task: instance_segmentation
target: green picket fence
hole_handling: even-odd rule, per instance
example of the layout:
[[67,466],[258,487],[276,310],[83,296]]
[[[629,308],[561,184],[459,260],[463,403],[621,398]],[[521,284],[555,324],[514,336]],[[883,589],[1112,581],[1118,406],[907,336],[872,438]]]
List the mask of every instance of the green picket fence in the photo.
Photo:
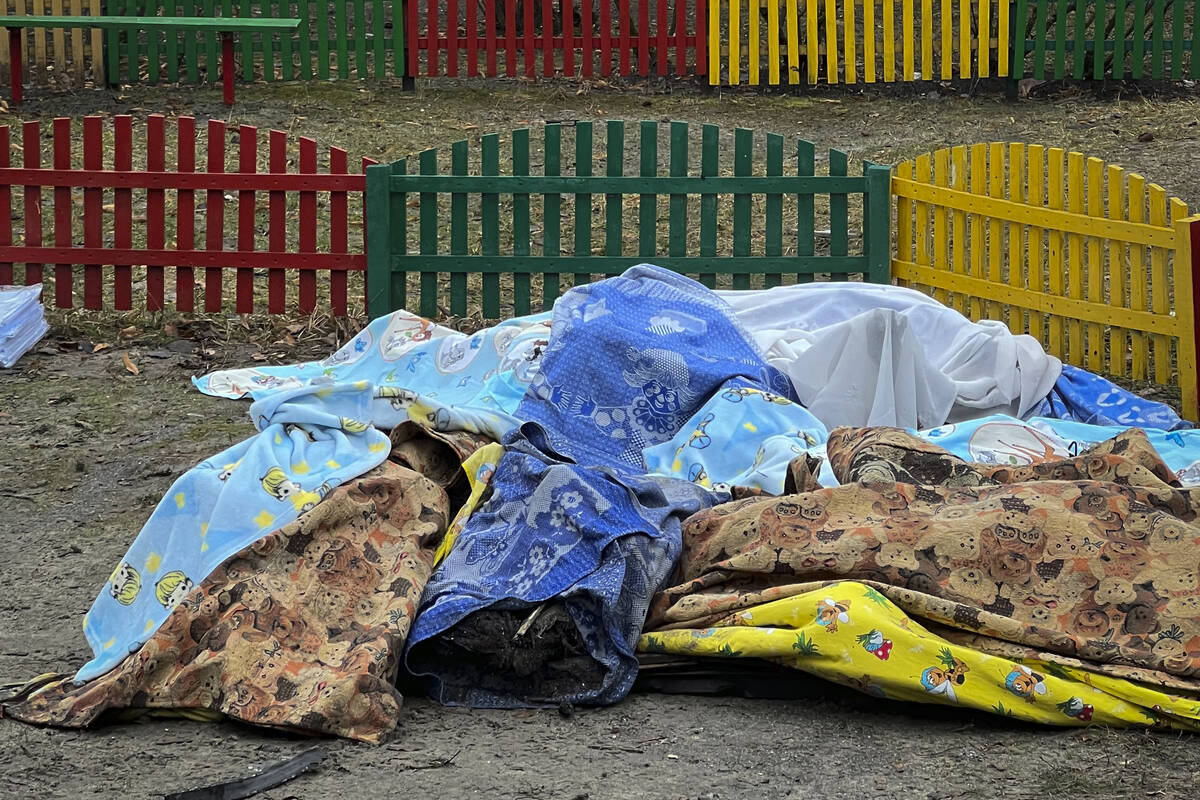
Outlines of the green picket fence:
[[1013,76],[1043,79],[1140,79],[1145,78],[1178,80],[1200,76],[1200,59],[1193,49],[1196,45],[1192,32],[1196,2],[1184,0],[1017,0],[1013,20]]
[[[724,134],[716,125],[642,122],[630,138],[624,121],[611,121],[594,130],[593,123],[547,124],[536,147],[528,129],[483,136],[477,148],[467,141],[456,142],[445,152],[430,148],[415,158],[367,168],[366,196],[368,312],[373,318],[411,303],[422,316],[479,314],[487,320],[549,308],[564,289],[618,273],[643,260],[693,276],[709,287],[748,288],[826,278],[890,281],[890,168],[867,163],[852,175],[847,154],[833,149],[820,155],[812,143],[771,134],[761,138],[745,128]],[[502,143],[512,152],[501,168]],[[817,161],[826,163],[825,174],[818,174]]]
[[[401,4],[374,0],[115,0],[107,0],[104,14],[131,16],[225,16],[299,18],[302,22],[293,33],[241,35],[236,45],[242,80],[350,79],[400,77],[404,71],[404,46]],[[176,34],[111,32],[105,35],[108,84],[168,81],[172,83],[220,82],[220,35],[209,32],[181,32]]]

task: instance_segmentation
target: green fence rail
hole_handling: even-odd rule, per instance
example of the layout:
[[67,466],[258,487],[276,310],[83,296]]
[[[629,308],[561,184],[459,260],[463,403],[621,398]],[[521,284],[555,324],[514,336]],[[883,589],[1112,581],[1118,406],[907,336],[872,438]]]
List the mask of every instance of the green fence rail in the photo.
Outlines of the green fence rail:
[[731,289],[811,280],[818,275],[889,282],[890,256],[889,168],[865,163],[859,175],[850,175],[848,155],[835,149],[820,155],[828,174],[817,174],[818,155],[812,142],[796,140],[785,158],[785,137],[768,133],[756,155],[756,134],[743,128],[726,135],[715,125],[639,123],[635,142],[629,142],[624,121],[602,124],[603,148],[591,123],[545,125],[540,148],[531,148],[530,130],[516,130],[508,138],[512,156],[501,170],[501,136],[484,135],[476,149],[467,140],[454,143],[447,153],[427,149],[415,158],[367,168],[368,310],[372,318],[406,306],[415,294],[422,316],[479,314],[490,319],[548,308],[565,288],[621,272],[640,261],[651,261],[717,287],[719,274]]
[[[300,18],[301,23],[295,32],[282,34],[241,35],[237,44],[240,77],[244,80],[319,80],[400,77],[404,74],[404,45],[401,3],[364,0],[138,0],[106,0],[105,14],[127,16],[219,16]],[[220,38],[218,34],[189,32],[128,34],[114,31],[105,34],[108,84],[148,82],[193,83],[220,81]]]
[[1012,18],[1016,27],[1013,33],[1013,76],[1041,79],[1179,79],[1200,77],[1200,54],[1194,53],[1195,39],[1192,35],[1196,2],[1186,0],[1017,0]]

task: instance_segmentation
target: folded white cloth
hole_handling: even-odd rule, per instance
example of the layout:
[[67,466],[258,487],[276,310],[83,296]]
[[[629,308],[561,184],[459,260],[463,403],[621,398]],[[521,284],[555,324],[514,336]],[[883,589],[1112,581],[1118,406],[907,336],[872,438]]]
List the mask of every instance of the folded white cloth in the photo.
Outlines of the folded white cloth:
[[718,292],[767,356],[769,363],[790,376],[804,405],[829,428],[839,425],[887,425],[910,428],[924,428],[994,413],[1023,417],[1048,394],[1061,373],[1061,361],[1047,354],[1037,340],[1027,335],[1013,335],[1004,323],[993,321],[972,322],[956,311],[915,290],[885,285],[840,282],[801,284],[764,290]]

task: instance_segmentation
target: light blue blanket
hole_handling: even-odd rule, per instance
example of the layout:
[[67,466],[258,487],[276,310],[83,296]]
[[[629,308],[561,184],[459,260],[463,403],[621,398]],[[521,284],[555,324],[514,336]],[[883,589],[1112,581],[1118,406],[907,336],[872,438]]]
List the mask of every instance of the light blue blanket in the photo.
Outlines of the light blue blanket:
[[369,384],[357,386],[304,387],[274,394],[252,405],[251,414],[261,432],[205,461],[181,476],[164,496],[84,618],[83,628],[96,656],[81,669],[74,680],[80,683],[106,673],[147,640],[191,590],[223,561],[266,534],[295,520],[300,514],[316,505],[332,488],[373,468],[385,459],[391,447],[387,437],[364,421],[368,417],[371,395]]

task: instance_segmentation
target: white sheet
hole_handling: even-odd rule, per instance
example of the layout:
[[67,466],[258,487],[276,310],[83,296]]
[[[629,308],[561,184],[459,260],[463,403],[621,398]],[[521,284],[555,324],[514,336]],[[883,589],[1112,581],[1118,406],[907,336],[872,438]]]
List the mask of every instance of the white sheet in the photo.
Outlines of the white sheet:
[[734,308],[739,320],[766,354],[769,362],[790,376],[805,406],[828,427],[843,425],[887,425],[910,428],[924,428],[995,413],[1022,417],[1047,395],[1061,373],[1061,361],[1045,353],[1039,342],[1028,335],[1013,335],[1003,323],[992,321],[973,323],[954,310],[917,291],[899,287],[860,283],[811,283],[762,290],[717,292]]

